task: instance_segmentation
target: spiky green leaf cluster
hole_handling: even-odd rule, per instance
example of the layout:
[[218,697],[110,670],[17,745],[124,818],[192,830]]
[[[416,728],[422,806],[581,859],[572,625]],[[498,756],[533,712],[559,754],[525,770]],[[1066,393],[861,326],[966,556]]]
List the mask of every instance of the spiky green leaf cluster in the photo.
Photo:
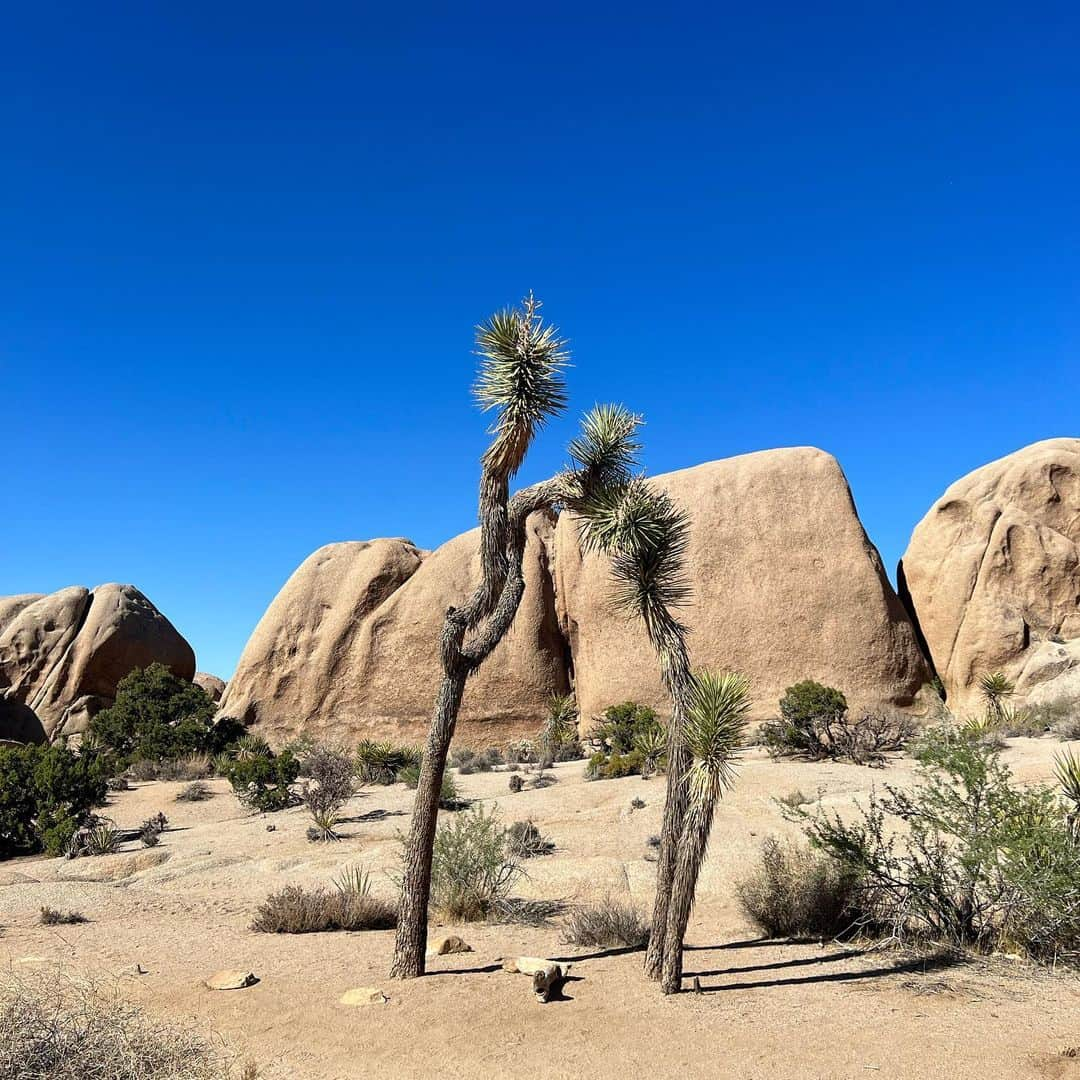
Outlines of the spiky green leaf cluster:
[[490,430],[495,439],[484,455],[484,464],[509,474],[516,471],[537,428],[565,408],[567,399],[563,371],[569,360],[567,344],[555,326],[543,323],[538,312],[541,303],[530,295],[518,309],[505,309],[493,315],[476,329],[476,351],[482,361],[473,393],[482,409],[498,411]]
[[692,800],[705,805],[713,802],[734,779],[734,762],[741,747],[750,703],[748,678],[742,674],[699,671],[693,677],[684,728],[684,737],[693,762],[687,774],[687,782]]
[[643,619],[650,634],[657,632],[662,622],[671,618],[669,609],[687,604],[691,597],[691,588],[685,569],[685,557],[689,541],[689,516],[664,493],[654,488],[641,476],[622,484],[605,487],[595,492],[578,507],[580,536],[584,550],[609,554],[615,580],[614,603],[618,608]]
[[575,465],[593,485],[625,482],[638,464],[638,454],[642,446],[636,433],[642,422],[642,418],[618,404],[597,404],[582,419],[580,433],[569,444],[568,451]]

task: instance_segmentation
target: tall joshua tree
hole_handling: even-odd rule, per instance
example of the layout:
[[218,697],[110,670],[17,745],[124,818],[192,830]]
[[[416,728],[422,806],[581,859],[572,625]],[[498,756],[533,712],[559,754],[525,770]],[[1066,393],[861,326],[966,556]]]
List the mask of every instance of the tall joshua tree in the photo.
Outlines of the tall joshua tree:
[[587,499],[578,523],[583,549],[609,553],[616,585],[614,604],[632,617],[640,618],[657,655],[672,702],[672,717],[668,729],[667,786],[652,924],[645,965],[647,977],[661,979],[670,899],[687,800],[684,778],[688,762],[683,733],[684,720],[693,681],[686,642],[688,629],[671,611],[689,603],[692,591],[684,568],[690,525],[689,516],[664,493],[654,489],[642,478],[636,477],[623,484],[609,486]]
[[482,458],[479,498],[481,582],[463,606],[447,608],[440,643],[443,674],[426,743],[405,852],[398,928],[391,975],[406,978],[423,975],[433,845],[440,790],[448,751],[468,677],[477,671],[511,626],[524,592],[522,565],[528,516],[537,511],[564,508],[589,518],[592,506],[603,506],[629,485],[639,449],[636,434],[641,419],[619,406],[597,406],[583,418],[579,435],[569,445],[571,465],[553,477],[510,494],[509,487],[540,427],[566,407],[566,394],[562,373],[568,361],[568,350],[557,329],[541,321],[538,302],[530,295],[518,309],[499,312],[476,330],[480,370],[474,393],[483,409],[493,411],[492,440]]
[[741,674],[718,674],[702,671],[693,675],[684,729],[686,749],[692,760],[683,782],[688,800],[677,850],[677,860],[665,928],[662,973],[662,987],[665,994],[676,993],[681,986],[683,941],[694,899],[698,877],[706,853],[717,802],[734,777],[733,760],[741,744],[749,703],[749,681]]

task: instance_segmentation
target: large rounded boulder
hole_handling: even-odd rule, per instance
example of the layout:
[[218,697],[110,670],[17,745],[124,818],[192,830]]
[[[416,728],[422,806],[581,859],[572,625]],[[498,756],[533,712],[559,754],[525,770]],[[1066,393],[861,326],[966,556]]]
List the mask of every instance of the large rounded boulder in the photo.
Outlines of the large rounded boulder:
[[[659,476],[653,481],[691,515],[688,569],[694,600],[680,615],[690,629],[689,643],[693,665],[743,672],[751,678],[753,716],[775,717],[784,688],[808,677],[843,690],[853,710],[909,706],[930,675],[911,622],[884,573],[879,555],[861,526],[845,476],[833,456],[811,447],[754,452]],[[670,710],[656,659],[641,625],[612,610],[610,573],[603,557],[581,554],[575,521],[563,514],[556,535],[556,584],[560,617],[572,653],[578,702],[584,721],[608,705],[630,699]]]
[[898,574],[902,596],[916,621],[954,712],[979,709],[978,680],[983,674],[1000,671],[1016,681],[1019,698],[1031,703],[1080,698],[1080,438],[1059,438],[1036,443],[978,469],[952,484],[915,528]]
[[[458,536],[429,554],[400,539],[337,543],[319,549],[298,568],[267,610],[243,653],[220,706],[221,714],[244,719],[277,745],[301,733],[341,741],[376,736],[416,741],[426,732],[441,677],[438,643],[447,607],[462,604],[480,580],[478,529]],[[536,514],[529,521],[524,565],[526,592],[513,627],[466,687],[458,729],[465,738],[481,742],[535,729],[546,712],[550,695],[568,687],[567,665],[556,619],[548,549],[554,522]]]
[[105,584],[92,590],[73,586],[49,595],[24,595],[0,599],[0,739],[40,741],[83,732],[96,712],[113,703],[118,682],[131,671],[160,661],[178,676],[190,680],[195,673],[195,656],[189,644],[151,602],[133,585]]

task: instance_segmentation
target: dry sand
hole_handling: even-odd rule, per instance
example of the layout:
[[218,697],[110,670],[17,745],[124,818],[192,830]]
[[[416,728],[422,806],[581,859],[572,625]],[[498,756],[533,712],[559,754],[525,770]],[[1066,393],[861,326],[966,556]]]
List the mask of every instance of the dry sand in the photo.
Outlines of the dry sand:
[[[401,983],[387,978],[393,932],[262,935],[247,928],[260,899],[285,883],[328,884],[342,866],[362,861],[386,895],[413,794],[401,787],[367,789],[350,803],[341,844],[309,844],[301,808],[263,817],[245,814],[223,781],[210,781],[215,797],[201,804],[173,801],[182,784],[154,782],[113,797],[107,813],[126,828],[163,809],[171,823],[158,848],[76,861],[21,859],[0,866],[0,962],[23,971],[59,966],[67,973],[97,976],[158,1014],[200,1018],[267,1075],[292,1078],[537,1077],[927,1078],[1080,1077],[1080,1060],[1062,1053],[1080,1045],[1080,983],[1072,973],[1052,973],[1006,957],[987,964],[931,967],[893,951],[761,941],[738,908],[731,885],[752,863],[764,836],[789,831],[772,800],[797,788],[839,808],[884,782],[910,784],[913,763],[900,757],[885,771],[838,764],[777,763],[752,750],[719,813],[688,936],[687,977],[698,976],[704,993],[665,998],[641,974],[641,953],[582,950],[560,944],[559,926],[477,925],[454,927],[476,951],[433,960],[429,977]],[[505,772],[460,777],[464,794],[498,806],[506,822],[532,817],[559,847],[554,855],[530,861],[518,895],[581,901],[611,890],[649,906],[655,866],[645,859],[648,836],[658,832],[664,791],[662,779],[583,782],[581,762],[557,766],[553,786],[510,795]],[[526,978],[501,972],[499,958],[518,954],[574,959],[566,1001],[539,1005]],[[1004,756],[1022,781],[1048,778],[1056,741],[1016,739]],[[260,981],[246,990],[209,992],[202,981],[220,968],[250,968]],[[36,922],[41,905],[82,910],[90,920],[86,925],[43,927]],[[338,1004],[346,989],[379,985],[390,996],[388,1004],[351,1007]],[[635,795],[647,805],[630,810]]]

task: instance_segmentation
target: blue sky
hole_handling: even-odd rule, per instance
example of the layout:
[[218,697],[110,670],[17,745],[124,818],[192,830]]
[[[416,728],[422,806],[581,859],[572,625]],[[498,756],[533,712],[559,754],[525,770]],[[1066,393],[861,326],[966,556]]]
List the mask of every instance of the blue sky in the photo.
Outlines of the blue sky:
[[[0,380],[4,441],[0,594],[121,580],[139,585],[194,644],[202,668],[228,676],[251,629],[288,574],[316,547],[334,540],[403,534],[429,547],[472,525],[484,420],[470,405],[472,324],[533,288],[574,343],[573,410],[615,399],[647,414],[646,463],[654,473],[756,449],[813,443],[837,455],[847,473],[864,523],[892,572],[914,525],[947,484],[975,466],[1043,437],[1080,434],[1080,13],[1074,4],[968,4],[544,5],[41,4],[9,6],[0,46]],[[541,439],[521,479],[531,481],[560,464],[572,415]]]

